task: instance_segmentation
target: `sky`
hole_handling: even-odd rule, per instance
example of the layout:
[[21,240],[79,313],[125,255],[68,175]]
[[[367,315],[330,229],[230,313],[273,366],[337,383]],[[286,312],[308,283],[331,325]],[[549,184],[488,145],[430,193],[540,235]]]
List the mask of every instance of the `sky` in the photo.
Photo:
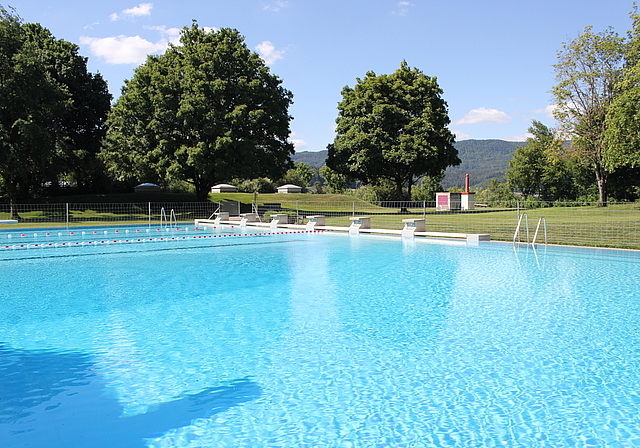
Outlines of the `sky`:
[[259,54],[295,97],[289,111],[293,118],[291,140],[298,151],[321,151],[334,140],[337,109],[343,87],[353,86],[370,71],[378,74],[390,74],[399,68],[402,61],[437,79],[448,107],[452,130],[458,140],[481,139],[525,140],[533,119],[553,128],[556,124],[551,114],[553,98],[550,92],[556,82],[553,67],[563,43],[578,37],[588,25],[597,33],[611,27],[622,36],[632,27],[629,14],[633,7],[632,0],[372,0],[142,0],[117,0],[89,2],[85,0],[0,0],[1,6],[14,8],[23,21],[39,23],[50,30],[54,36],[77,44],[81,55],[88,57],[88,71],[102,73],[115,100],[119,97],[124,80],[132,78],[136,67],[145,61],[147,54],[161,54],[170,42],[177,43],[181,29],[196,20],[201,27],[237,29],[244,37],[248,47]]

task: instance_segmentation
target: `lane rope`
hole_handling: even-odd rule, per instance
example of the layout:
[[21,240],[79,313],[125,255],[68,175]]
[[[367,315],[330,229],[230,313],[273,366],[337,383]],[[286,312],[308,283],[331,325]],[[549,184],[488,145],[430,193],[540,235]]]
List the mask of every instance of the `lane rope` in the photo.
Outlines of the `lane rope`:
[[[324,232],[323,228],[314,230],[305,230],[285,232],[254,233],[236,234],[204,235],[182,236],[169,237],[149,238],[109,239],[104,239],[84,241],[53,243],[18,244],[10,245],[0,245],[0,249],[21,249],[38,248],[61,247],[74,247],[88,245],[115,244],[152,242],[165,241],[174,241],[198,239],[233,237],[267,236],[293,234],[314,233]],[[119,233],[118,230],[113,233]],[[69,233],[73,235],[74,231]]]

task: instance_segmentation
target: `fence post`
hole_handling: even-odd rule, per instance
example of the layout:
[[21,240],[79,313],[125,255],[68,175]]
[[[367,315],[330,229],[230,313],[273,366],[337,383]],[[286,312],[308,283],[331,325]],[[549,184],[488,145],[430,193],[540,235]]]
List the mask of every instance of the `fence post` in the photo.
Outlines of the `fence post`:
[[353,201],[352,204],[352,216],[355,217],[355,201]]
[[65,203],[66,207],[66,222],[67,228],[69,225],[69,203]]
[[148,205],[148,215],[149,225],[149,229],[151,226],[151,202],[149,202]]

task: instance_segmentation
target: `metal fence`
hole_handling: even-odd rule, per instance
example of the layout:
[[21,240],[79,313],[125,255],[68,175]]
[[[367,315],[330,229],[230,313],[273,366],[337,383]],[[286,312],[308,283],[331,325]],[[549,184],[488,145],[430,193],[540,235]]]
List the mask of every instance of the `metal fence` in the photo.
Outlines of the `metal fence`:
[[424,218],[427,231],[438,232],[490,234],[492,240],[513,241],[520,216],[524,213],[518,241],[531,241],[540,221],[540,234],[536,242],[544,242],[545,230],[547,243],[553,244],[640,249],[640,203],[610,203],[604,208],[595,203],[555,203],[516,201],[479,204],[472,210],[437,211],[435,201],[405,202],[344,202],[293,201],[280,203],[277,210],[272,204],[268,213],[288,213],[300,223],[304,223],[307,215],[325,215],[327,225],[348,227],[352,216],[370,216],[372,228],[393,229],[402,229],[404,218]]
[[425,218],[427,232],[484,233],[490,234],[492,240],[512,241],[521,214],[526,212],[519,238],[523,241],[530,241],[540,218],[544,218],[549,243],[575,245],[640,249],[640,203],[609,203],[605,208],[593,203],[562,203],[520,202],[479,204],[472,210],[436,211],[435,202],[372,202],[354,201],[336,202],[314,201],[287,201],[252,204],[230,201],[222,203],[206,202],[184,203],[68,203],[40,204],[0,204],[0,220],[18,218],[18,224],[2,224],[5,227],[75,226],[79,225],[160,223],[164,221],[186,222],[209,217],[216,211],[229,211],[231,216],[256,210],[264,221],[269,221],[272,213],[286,213],[291,217],[290,222],[305,223],[308,215],[324,215],[328,226],[349,227],[351,217],[370,216],[372,228],[391,229],[402,229],[402,220],[409,218]]
[[0,204],[0,219],[18,219],[20,226],[29,227],[41,227],[45,224],[54,225],[66,225],[75,226],[80,225],[156,223],[173,221],[178,222],[192,222],[197,218],[208,217],[216,211],[219,204],[207,202],[181,203],[173,203],[145,202],[143,203],[60,203],[38,204]]

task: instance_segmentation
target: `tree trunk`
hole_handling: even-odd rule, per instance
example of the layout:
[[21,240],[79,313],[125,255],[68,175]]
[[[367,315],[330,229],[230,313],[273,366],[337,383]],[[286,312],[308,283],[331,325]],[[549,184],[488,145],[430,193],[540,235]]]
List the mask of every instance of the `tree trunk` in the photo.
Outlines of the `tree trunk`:
[[210,186],[198,185],[196,185],[196,200],[199,202],[205,202],[207,201],[210,188]]
[[395,179],[396,189],[396,197],[398,201],[400,201],[404,200],[403,189],[403,181],[401,180]]
[[11,180],[7,180],[6,185],[7,192],[9,197],[9,202],[10,208],[9,212],[10,214],[9,219],[16,220],[20,220],[22,219],[14,207],[14,202],[18,197],[18,189],[17,182]]
[[13,200],[10,200],[10,214],[9,219],[14,220],[19,220],[23,219],[21,217],[15,209],[14,207]]
[[604,168],[600,164],[595,164],[594,168],[595,168],[596,179],[597,183],[599,196],[598,205],[600,207],[606,207],[608,198],[608,174]]

